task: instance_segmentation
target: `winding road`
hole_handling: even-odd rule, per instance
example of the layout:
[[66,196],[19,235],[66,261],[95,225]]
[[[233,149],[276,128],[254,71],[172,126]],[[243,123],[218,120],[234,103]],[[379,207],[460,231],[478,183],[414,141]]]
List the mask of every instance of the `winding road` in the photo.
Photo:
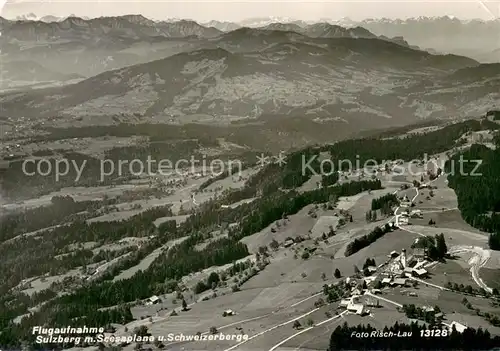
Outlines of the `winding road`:
[[472,277],[478,286],[484,289],[490,293],[492,293],[493,289],[486,285],[479,275],[479,269],[486,265],[490,257],[490,253],[489,250],[474,246],[453,246],[449,251],[450,254],[457,254],[467,252],[473,253],[473,255],[468,262],[471,266],[470,269]]

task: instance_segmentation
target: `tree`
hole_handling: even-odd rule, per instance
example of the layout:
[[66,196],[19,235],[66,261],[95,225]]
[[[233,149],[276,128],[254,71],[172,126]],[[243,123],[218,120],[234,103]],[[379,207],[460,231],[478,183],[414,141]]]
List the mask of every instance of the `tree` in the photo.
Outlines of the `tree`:
[[341,277],[341,273],[339,269],[337,268],[336,268],[334,273],[334,277],[338,279],[339,278]]
[[143,325],[136,328],[135,327],[134,333],[139,336],[149,336],[148,328],[145,326]]
[[308,318],[306,322],[307,326],[311,327],[312,326],[314,325],[314,322],[312,318]]
[[489,237],[488,243],[490,248],[491,249],[500,251],[500,233],[491,233]]
[[321,278],[322,280],[326,280],[326,274],[323,272],[322,271]]
[[336,236],[335,235],[336,233],[332,225],[330,225],[329,228],[328,237]]
[[315,307],[318,308],[324,305],[325,303],[323,299],[321,298],[319,298],[314,304]]
[[436,235],[436,246],[438,257],[441,258],[445,257],[446,254],[448,250],[446,244],[444,236],[444,234],[442,233],[438,235]]
[[201,293],[207,290],[208,288],[208,287],[203,281],[199,281],[195,286],[194,288],[194,292],[197,294]]
[[259,246],[258,251],[261,255],[265,255],[267,253],[268,249],[268,247],[266,246]]
[[165,346],[162,342],[157,339],[155,339],[154,342],[154,346],[160,349],[163,349]]
[[217,334],[218,331],[216,327],[215,326],[211,326],[209,330],[210,334],[214,335]]
[[187,304],[184,298],[182,300],[182,310],[185,311],[187,310]]
[[277,250],[279,248],[279,244],[274,238],[269,245],[270,246],[272,250]]
[[299,321],[297,320],[295,320],[292,326],[293,329],[297,329],[301,328],[301,325]]
[[359,274],[360,272],[359,268],[355,265],[354,266],[354,272],[355,274]]
[[212,272],[209,276],[207,280],[207,285],[211,287],[215,284],[216,287],[220,281],[220,278],[218,273],[216,272]]

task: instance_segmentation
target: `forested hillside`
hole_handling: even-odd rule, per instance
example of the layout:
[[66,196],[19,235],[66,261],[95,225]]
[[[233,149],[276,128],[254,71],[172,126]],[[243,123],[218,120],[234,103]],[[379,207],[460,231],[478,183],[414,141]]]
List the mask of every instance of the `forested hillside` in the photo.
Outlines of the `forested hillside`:
[[454,189],[458,198],[458,205],[464,219],[471,225],[481,230],[491,233],[489,243],[491,248],[495,250],[500,250],[500,153],[499,149],[493,150],[481,145],[473,145],[470,149],[460,154],[456,155],[447,163],[446,172],[451,173],[448,177],[450,187]]

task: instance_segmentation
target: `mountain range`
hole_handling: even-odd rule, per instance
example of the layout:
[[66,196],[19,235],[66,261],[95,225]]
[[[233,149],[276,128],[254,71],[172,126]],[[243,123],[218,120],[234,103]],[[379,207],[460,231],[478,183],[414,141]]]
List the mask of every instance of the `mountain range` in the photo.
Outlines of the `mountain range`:
[[[484,21],[463,21],[450,17],[421,17],[407,20],[371,19],[356,22],[349,19],[335,21],[325,18],[315,23],[285,18],[264,18],[250,19],[237,23],[213,21],[201,24],[191,20],[176,20],[154,21],[141,15],[131,15],[90,19],[71,16],[64,18],[49,16],[38,18],[33,13],[16,20],[9,20],[0,17],[0,31],[5,34],[0,37],[1,55],[4,71],[0,72],[2,77],[1,89],[44,83],[50,78],[50,72],[54,72],[53,81],[60,81],[60,77],[72,78],[76,76],[89,77],[110,70],[163,58],[183,52],[209,47],[211,38],[216,41],[225,33],[242,28],[256,28],[297,33],[314,38],[358,37],[363,38],[379,38],[417,49],[422,49],[434,54],[449,53],[470,57],[482,63],[500,62],[500,20]],[[26,62],[28,56],[32,66],[39,66],[38,70],[32,70],[32,79],[16,79],[16,76],[25,76],[25,72],[17,73],[18,61]]]
[[[490,20],[461,20],[452,16],[430,17],[422,17],[404,19],[391,19],[387,18],[375,19],[367,19],[360,21],[355,21],[348,18],[337,20],[322,18],[318,21],[347,28],[356,27],[362,27],[379,36],[391,37],[402,37],[413,45],[420,47],[426,50],[468,56],[484,63],[500,62],[500,19]],[[305,21],[283,18],[270,17],[266,18],[255,18],[236,23],[211,21],[209,25],[223,31],[233,30],[239,26],[254,27],[263,27],[277,23],[290,24],[304,28],[318,22]]]
[[2,117],[24,118],[55,127],[147,122],[184,124],[192,122],[231,126],[229,133],[246,134],[256,136],[267,133],[271,126],[282,139],[282,131],[288,128],[294,142],[301,140],[301,144],[319,142],[364,130],[409,124],[428,118],[456,118],[482,115],[500,100],[500,64],[483,64],[464,56],[434,54],[409,44],[404,37],[379,36],[361,26],[346,27],[325,23],[319,23],[302,26],[296,23],[271,23],[262,28],[243,27],[226,32],[191,21],[153,21],[141,16],[123,16],[87,20],[71,17],[59,22],[1,20],[2,32],[9,33],[0,37],[2,43],[3,73],[7,72],[11,80],[28,80],[30,73],[37,80],[67,81],[67,85],[32,89],[15,86],[17,90],[1,93]]
[[[0,87],[4,89],[50,81],[50,72],[55,72],[52,80],[59,81],[63,77],[73,78],[75,76],[90,77],[108,70],[146,62],[197,49],[217,47],[218,44],[231,51],[253,51],[265,48],[267,44],[256,36],[265,35],[264,29],[268,32],[292,32],[315,38],[339,38],[343,37],[362,38],[376,38],[378,37],[362,27],[346,28],[321,22],[303,28],[297,25],[274,23],[257,32],[249,30],[248,34],[257,41],[257,45],[249,46],[234,42],[228,43],[230,37],[250,43],[249,38],[241,38],[246,29],[240,28],[233,34],[224,32],[212,27],[206,27],[189,20],[156,22],[139,15],[116,17],[104,17],[90,20],[74,17],[69,17],[57,22],[29,21],[12,21],[0,18],[0,30],[7,35],[0,37],[2,66],[2,81]],[[25,70],[18,72],[20,62],[26,62],[31,60],[27,67],[38,66],[36,70]],[[385,37],[380,38],[408,46],[409,44],[400,37],[392,39]],[[26,80],[27,71],[32,75]]]

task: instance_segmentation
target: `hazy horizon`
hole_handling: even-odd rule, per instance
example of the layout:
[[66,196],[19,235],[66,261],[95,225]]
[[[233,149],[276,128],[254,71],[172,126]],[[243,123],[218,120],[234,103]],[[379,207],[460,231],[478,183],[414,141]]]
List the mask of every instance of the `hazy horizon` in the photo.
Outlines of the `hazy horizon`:
[[[403,19],[422,16],[430,17],[447,15],[466,20],[475,19],[490,20],[500,17],[500,0],[492,1],[388,1],[284,1],[188,1],[162,0],[142,2],[138,1],[109,0],[105,1],[70,1],[54,0],[46,1],[0,0],[2,6],[1,17],[12,18],[32,13],[39,17],[50,15],[61,17],[72,15],[89,17],[114,16],[133,14],[141,14],[146,17],[158,20],[173,18],[190,19],[203,22],[213,20],[238,22],[247,19],[262,17],[287,17],[299,20],[318,20],[322,18],[336,19],[347,18],[357,21],[369,18],[398,18]],[[82,6],[83,2],[93,6]]]

